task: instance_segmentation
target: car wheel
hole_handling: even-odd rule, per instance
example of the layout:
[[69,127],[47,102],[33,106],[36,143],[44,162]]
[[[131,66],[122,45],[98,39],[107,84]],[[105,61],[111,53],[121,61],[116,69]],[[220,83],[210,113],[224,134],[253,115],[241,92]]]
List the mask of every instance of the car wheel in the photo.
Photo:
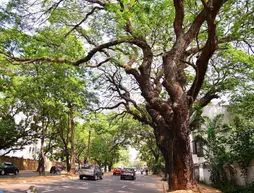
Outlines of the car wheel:
[[79,179],[82,180],[83,178],[83,176],[79,176]]
[[113,175],[116,175],[114,172]]
[[14,175],[17,175],[19,173],[18,170],[15,170]]
[[98,177],[97,176],[95,173],[94,180],[96,181]]
[[125,178],[121,177],[119,178],[122,180]]
[[5,171],[3,170],[1,170],[1,175],[5,175]]
[[101,174],[100,178],[102,181],[103,178]]

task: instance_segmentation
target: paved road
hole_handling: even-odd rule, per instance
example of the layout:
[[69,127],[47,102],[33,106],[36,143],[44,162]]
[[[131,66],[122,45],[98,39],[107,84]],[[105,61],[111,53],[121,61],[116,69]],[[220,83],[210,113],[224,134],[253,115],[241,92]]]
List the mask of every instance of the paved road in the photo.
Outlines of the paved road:
[[131,180],[120,180],[120,176],[107,175],[109,176],[104,176],[103,180],[96,180],[98,181],[88,180],[70,179],[50,181],[46,182],[37,182],[22,184],[24,183],[16,184],[11,184],[1,185],[0,188],[4,190],[4,193],[18,193],[25,192],[32,184],[38,188],[38,193],[45,193],[49,192],[56,193],[111,193],[162,193],[162,187],[161,183],[158,178],[152,176],[148,176],[137,174],[137,179],[133,181]]

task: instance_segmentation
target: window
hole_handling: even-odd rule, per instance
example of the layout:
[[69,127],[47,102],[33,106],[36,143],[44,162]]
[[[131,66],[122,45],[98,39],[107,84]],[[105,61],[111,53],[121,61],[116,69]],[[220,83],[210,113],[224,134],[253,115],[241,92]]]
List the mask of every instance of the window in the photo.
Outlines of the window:
[[82,165],[82,169],[91,169],[95,167],[92,165],[84,165],[83,167]]
[[193,154],[197,154],[198,157],[203,157],[204,155],[203,147],[204,145],[203,141],[199,140],[195,140],[192,142],[193,150]]

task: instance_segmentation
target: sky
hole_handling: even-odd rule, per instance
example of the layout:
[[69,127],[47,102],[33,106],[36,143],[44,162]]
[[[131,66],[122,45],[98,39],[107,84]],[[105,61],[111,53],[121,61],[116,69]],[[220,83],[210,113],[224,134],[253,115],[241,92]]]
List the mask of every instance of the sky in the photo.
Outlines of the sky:
[[133,162],[134,162],[137,156],[138,151],[134,148],[130,147],[129,147],[130,161]]
[[2,3],[6,3],[10,0],[0,0],[0,5],[4,4]]

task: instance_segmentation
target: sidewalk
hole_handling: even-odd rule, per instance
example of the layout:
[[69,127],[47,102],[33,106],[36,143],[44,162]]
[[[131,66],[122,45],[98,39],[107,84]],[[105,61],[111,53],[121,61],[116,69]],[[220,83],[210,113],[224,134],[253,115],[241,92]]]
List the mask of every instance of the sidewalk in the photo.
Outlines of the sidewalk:
[[[171,191],[170,193],[222,193],[221,191],[210,186],[202,184],[198,184],[198,189],[196,191],[190,190],[185,190]],[[167,191],[168,187],[168,185],[166,181],[163,181],[161,180],[164,192],[164,193],[168,193]]]
[[223,193],[221,191],[210,186],[209,186],[202,184],[198,184],[199,188],[202,193]]
[[39,176],[38,172],[29,170],[21,170],[18,175],[11,175],[13,174],[5,175],[0,175],[0,184],[13,183],[24,183],[37,181],[54,180],[66,178],[68,178],[68,174],[65,172],[63,172],[59,174],[52,174],[46,171],[45,174],[45,176]]
[[[4,179],[13,178],[11,179],[15,178],[28,177],[32,177],[39,176],[39,173],[33,170],[20,170],[19,174],[17,175],[12,174],[6,175],[0,175],[0,180]],[[53,176],[65,174],[67,173],[64,171],[63,171],[59,174],[53,174],[48,172],[50,171],[45,171],[45,175],[48,176]]]

